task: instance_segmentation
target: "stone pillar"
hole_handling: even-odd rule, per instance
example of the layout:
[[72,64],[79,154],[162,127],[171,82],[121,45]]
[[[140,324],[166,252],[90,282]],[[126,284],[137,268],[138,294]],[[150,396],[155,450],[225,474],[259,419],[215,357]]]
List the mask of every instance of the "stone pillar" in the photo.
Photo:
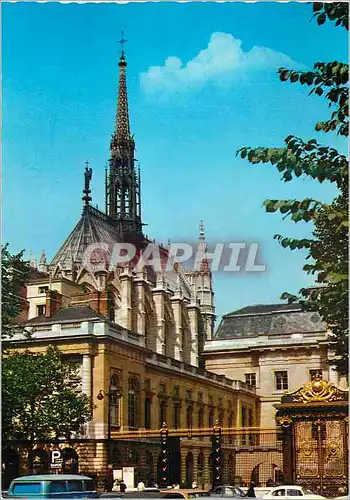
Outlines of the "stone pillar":
[[132,277],[131,273],[128,268],[119,276],[120,285],[121,289],[121,305],[120,309],[118,309],[116,317],[116,322],[125,328],[131,330],[132,328]]
[[175,324],[174,333],[174,358],[177,360],[183,361],[182,353],[183,341],[182,313],[182,303],[183,305],[182,297],[176,294],[171,300],[172,302],[172,306]]
[[[186,449],[182,449],[181,452],[181,483],[185,483],[186,481],[186,461],[188,450]],[[182,486],[181,484],[180,486]]]
[[187,306],[189,318],[190,328],[190,357],[189,361],[191,365],[199,367],[198,337],[199,308],[197,304],[191,304]]
[[92,363],[91,362],[91,355],[89,354],[84,354],[83,356],[82,371],[82,392],[86,394],[89,397],[91,397],[91,389],[92,385],[91,370]]
[[156,313],[156,331],[155,338],[150,338],[150,343],[147,347],[154,349],[157,353],[162,354],[166,353],[165,325],[165,291],[157,286],[158,287],[152,290],[152,295],[153,295]]
[[209,451],[208,449],[208,451],[204,453],[204,461],[203,474],[203,478],[205,486],[205,488],[211,487],[212,486],[211,481],[211,476],[209,466],[209,458],[211,450]]
[[136,303],[136,320],[135,325],[137,333],[141,335],[145,336],[146,332],[145,311],[145,286],[146,282],[140,272],[140,276],[134,280],[135,293]]

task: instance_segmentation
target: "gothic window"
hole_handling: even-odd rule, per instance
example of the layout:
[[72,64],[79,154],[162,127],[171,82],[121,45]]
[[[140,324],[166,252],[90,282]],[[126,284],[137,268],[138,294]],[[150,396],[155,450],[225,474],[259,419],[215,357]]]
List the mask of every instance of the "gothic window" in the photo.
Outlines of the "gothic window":
[[121,425],[120,420],[120,409],[121,387],[120,380],[118,374],[114,373],[110,378],[110,385],[109,389],[110,399],[111,424],[111,426],[119,427]]
[[288,388],[288,372],[286,371],[276,371],[275,374],[275,389],[278,390],[287,390]]
[[138,428],[139,424],[139,411],[140,401],[139,386],[139,382],[137,378],[133,376],[129,378],[128,391],[128,424],[129,428]]

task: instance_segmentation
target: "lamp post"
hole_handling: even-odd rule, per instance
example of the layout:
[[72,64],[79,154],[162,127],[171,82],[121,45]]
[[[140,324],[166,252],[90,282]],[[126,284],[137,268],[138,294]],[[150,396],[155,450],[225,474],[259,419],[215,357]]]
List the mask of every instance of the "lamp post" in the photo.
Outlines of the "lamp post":
[[98,392],[97,399],[101,402],[106,395],[108,402],[107,427],[107,451],[108,465],[107,486],[109,491],[113,490],[112,489],[113,483],[113,471],[111,441],[111,409],[114,402],[115,397],[119,399],[123,396],[120,391],[115,385],[110,384],[108,393],[102,389]]

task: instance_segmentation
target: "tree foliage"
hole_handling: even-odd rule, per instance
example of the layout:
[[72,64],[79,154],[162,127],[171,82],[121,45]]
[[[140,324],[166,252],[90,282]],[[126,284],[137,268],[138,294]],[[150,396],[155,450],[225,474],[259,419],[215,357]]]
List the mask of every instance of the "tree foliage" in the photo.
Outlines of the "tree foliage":
[[3,358],[2,369],[2,431],[4,440],[19,439],[32,441],[45,438],[51,438],[70,437],[72,432],[79,432],[83,424],[90,420],[92,415],[92,407],[91,400],[84,394],[77,391],[79,380],[75,367],[65,362],[62,354],[57,347],[49,347],[45,353],[35,353],[27,351],[23,353],[13,352]]
[[5,339],[12,337],[16,326],[16,319],[22,311],[24,298],[20,295],[25,286],[26,281],[30,268],[29,263],[23,260],[24,251],[22,251],[17,254],[11,254],[9,250],[8,243],[2,249],[1,281],[2,295],[2,338]]
[[[253,164],[270,163],[276,166],[284,181],[288,182],[300,176],[307,176],[321,183],[326,181],[335,184],[339,191],[332,203],[328,204],[311,198],[286,200],[269,199],[264,202],[266,212],[278,212],[296,222],[302,221],[314,223],[314,227],[311,239],[298,239],[275,235],[275,237],[284,248],[294,249],[306,249],[308,262],[303,268],[307,273],[313,275],[318,286],[300,290],[299,297],[285,292],[281,297],[291,301],[299,300],[305,310],[318,311],[331,330],[332,346],[336,355],[334,362],[340,374],[348,374],[348,159],[335,149],[318,143],[315,138],[305,142],[300,138],[290,135],[285,140],[285,146],[281,148],[243,147],[236,153]],[[331,112],[329,118],[314,125],[316,131],[334,132],[342,136],[348,136],[348,92],[349,69],[347,64],[336,61],[330,63],[316,62],[313,71],[303,72],[280,68],[279,75],[282,82],[298,83],[310,87],[310,94],[325,98],[328,102]],[[323,3],[314,3],[313,8],[318,24],[322,25],[326,20],[335,21],[336,25],[348,29],[348,5],[344,3],[334,2],[329,4]]]

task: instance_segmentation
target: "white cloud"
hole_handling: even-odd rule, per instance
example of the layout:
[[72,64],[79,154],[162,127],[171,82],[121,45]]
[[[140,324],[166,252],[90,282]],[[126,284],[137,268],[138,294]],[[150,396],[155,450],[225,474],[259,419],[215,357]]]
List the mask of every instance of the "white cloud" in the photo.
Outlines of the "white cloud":
[[278,67],[285,66],[293,68],[300,67],[288,56],[265,47],[254,46],[251,50],[244,52],[241,47],[242,42],[229,33],[216,32],[211,35],[207,48],[203,49],[185,65],[177,56],[168,56],[163,66],[150,66],[146,72],[141,74],[141,88],[148,93],[158,92],[165,93],[180,92],[191,89],[199,89],[210,83],[220,86],[226,86],[237,80],[247,79],[253,73],[269,70],[277,71]]

